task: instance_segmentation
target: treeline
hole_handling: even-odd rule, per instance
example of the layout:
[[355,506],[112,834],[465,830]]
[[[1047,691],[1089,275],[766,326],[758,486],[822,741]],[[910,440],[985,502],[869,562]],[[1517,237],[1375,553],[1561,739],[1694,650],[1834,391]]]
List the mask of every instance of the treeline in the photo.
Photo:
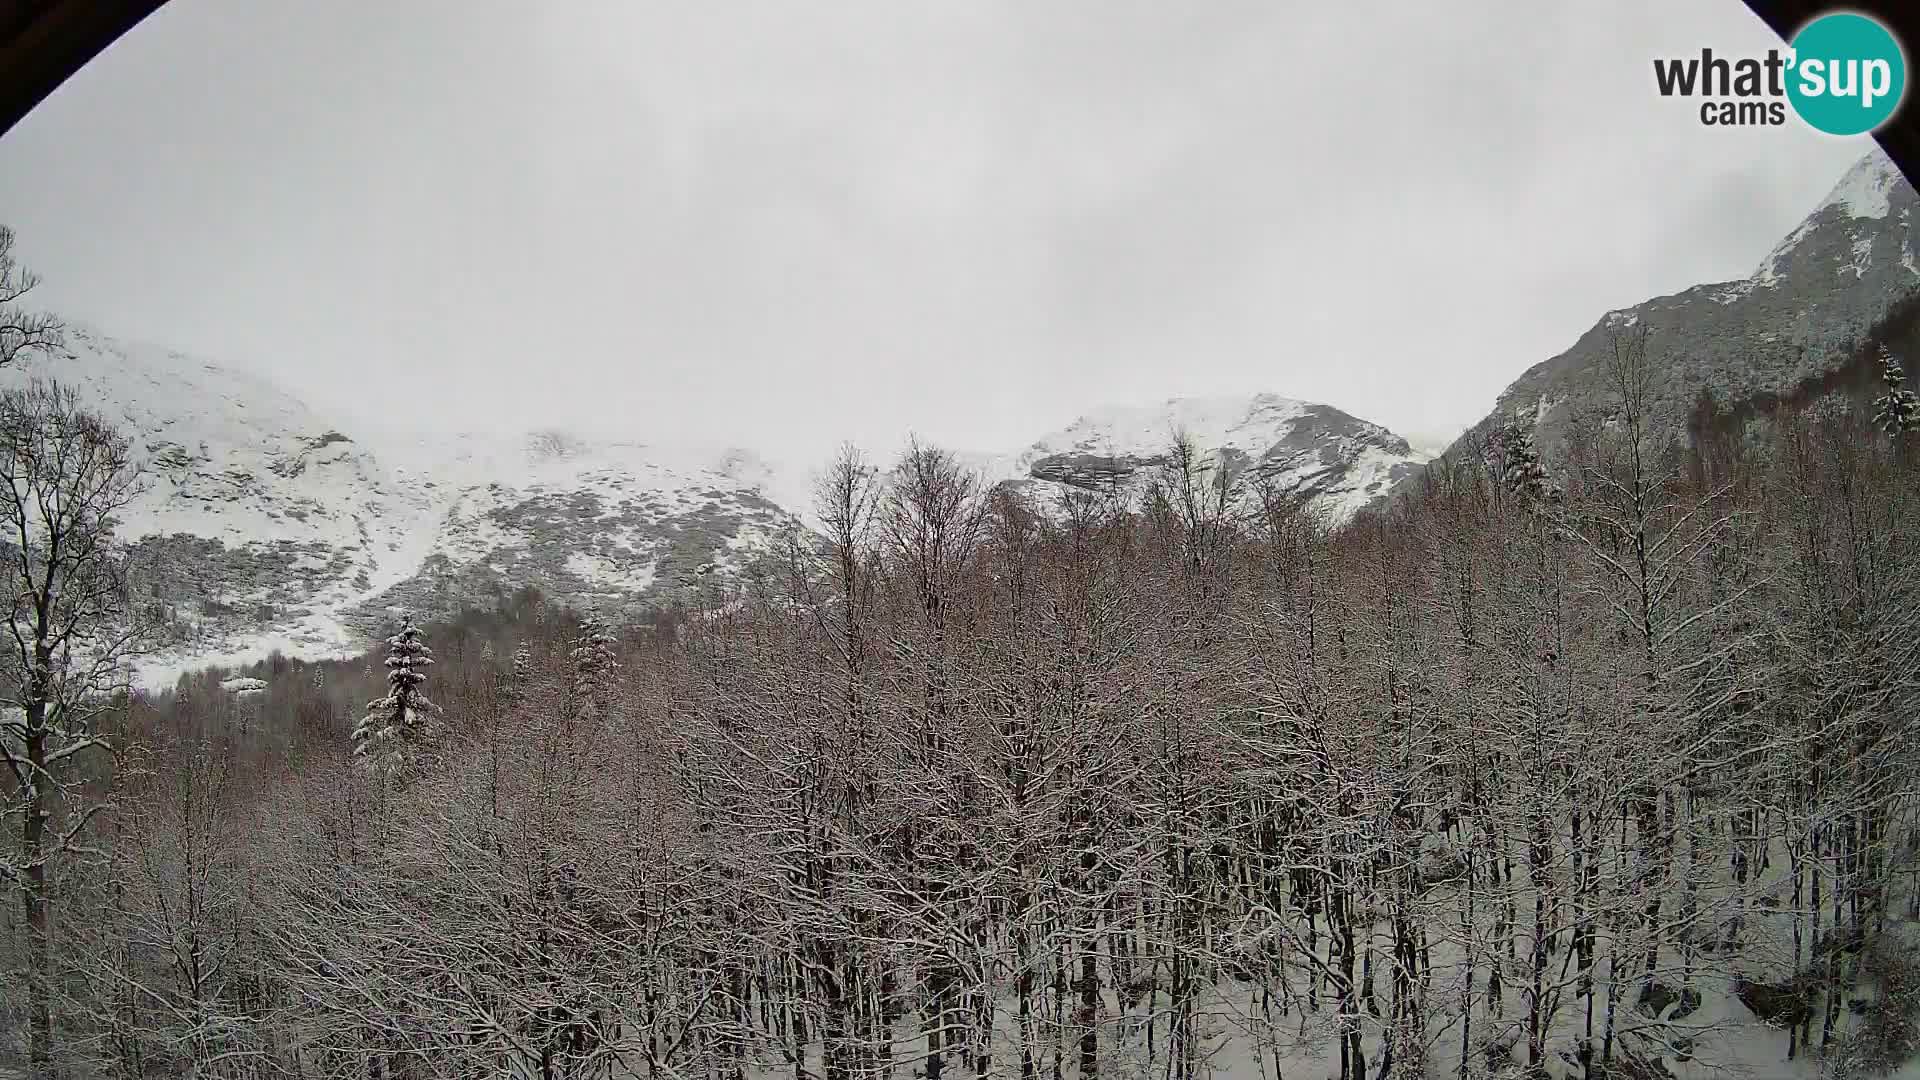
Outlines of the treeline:
[[[1077,490],[1044,507],[981,485],[947,453],[919,446],[881,470],[850,450],[824,472],[815,509],[822,526],[720,603],[620,637],[524,595],[513,612],[444,625],[397,633],[394,651],[340,666],[282,663],[264,694],[236,697],[211,682],[119,701],[118,766],[92,783],[108,808],[54,871],[51,1069],[110,1075],[876,1080],[894,1075],[1193,1079],[1224,1065],[1260,1077],[1662,1076],[1661,1060],[1754,1065],[1753,1050],[1864,1071],[1911,1052],[1903,930],[1920,900],[1913,787],[1920,694],[1920,437],[1881,410],[1837,406],[1781,416],[1753,435],[1681,447],[1648,407],[1645,338],[1617,340],[1614,404],[1543,452],[1520,424],[1431,472],[1419,496],[1334,532],[1257,476],[1228,476],[1177,437],[1162,475],[1141,498]],[[9,991],[8,1031],[26,1006]]]

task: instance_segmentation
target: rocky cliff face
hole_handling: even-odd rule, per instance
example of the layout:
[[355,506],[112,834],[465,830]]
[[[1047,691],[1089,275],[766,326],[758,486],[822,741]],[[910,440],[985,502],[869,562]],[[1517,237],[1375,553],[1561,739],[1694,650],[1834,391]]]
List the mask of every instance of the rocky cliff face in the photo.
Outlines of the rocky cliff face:
[[1828,373],[1847,361],[1850,350],[1891,308],[1920,288],[1920,240],[1912,235],[1917,193],[1877,147],[1848,171],[1832,191],[1745,279],[1699,286],[1605,315],[1566,351],[1527,370],[1501,394],[1493,411],[1448,451],[1463,452],[1469,439],[1516,415],[1536,420],[1542,446],[1550,448],[1576,414],[1609,408],[1613,397],[1605,374],[1615,331],[1645,327],[1648,352],[1656,363],[1655,408],[1678,429],[1705,392],[1722,408],[1764,395],[1783,397],[1797,386]]

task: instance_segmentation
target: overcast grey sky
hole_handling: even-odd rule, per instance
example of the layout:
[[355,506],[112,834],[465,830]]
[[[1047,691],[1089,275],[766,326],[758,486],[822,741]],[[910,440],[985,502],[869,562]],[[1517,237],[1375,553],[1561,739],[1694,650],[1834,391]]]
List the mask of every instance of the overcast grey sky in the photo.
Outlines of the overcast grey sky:
[[1330,403],[1414,436],[1450,433],[1486,412],[1499,389],[1530,365],[1564,349],[1607,309],[1749,271],[1869,145],[1787,128],[1703,129],[1692,106],[1655,95],[1652,56],[1761,51],[1778,41],[1738,0],[1478,0],[1468,4],[1066,0],[669,3],[664,0],[174,0],[83,70],[0,142],[0,214],[46,282],[39,298],[73,318],[264,373],[342,419],[453,429],[562,425],[664,441],[730,442],[814,458],[845,437],[880,450],[911,430],[952,447],[1009,451],[1099,405],[1261,390]]

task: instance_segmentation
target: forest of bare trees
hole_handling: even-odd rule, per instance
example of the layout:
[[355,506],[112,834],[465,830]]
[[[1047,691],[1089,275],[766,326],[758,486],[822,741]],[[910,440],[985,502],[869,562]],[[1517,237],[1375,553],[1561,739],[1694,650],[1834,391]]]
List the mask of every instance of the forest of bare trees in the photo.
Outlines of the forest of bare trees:
[[[40,907],[0,920],[4,984],[0,1060],[26,1061],[30,1030],[48,1071],[73,1076],[644,1077],[648,1080],[1042,1078],[1660,1077],[1688,1063],[1863,1074],[1914,1052],[1914,921],[1920,898],[1913,728],[1920,711],[1920,437],[1884,409],[1830,405],[1769,421],[1748,438],[1678,440],[1651,406],[1645,337],[1615,339],[1612,407],[1545,448],[1520,423],[1433,467],[1417,495],[1332,533],[1256,475],[1228,476],[1176,437],[1159,481],[1141,500],[1078,490],[1045,507],[982,485],[948,453],[921,445],[878,468],[850,449],[821,475],[813,533],[740,585],[644,627],[608,628],[522,595],[500,611],[410,628],[358,663],[272,663],[265,691],[237,695],[200,676],[163,695],[114,695],[98,724],[113,761],[50,763],[89,818],[58,860],[0,863]],[[36,820],[7,787],[9,843]]]

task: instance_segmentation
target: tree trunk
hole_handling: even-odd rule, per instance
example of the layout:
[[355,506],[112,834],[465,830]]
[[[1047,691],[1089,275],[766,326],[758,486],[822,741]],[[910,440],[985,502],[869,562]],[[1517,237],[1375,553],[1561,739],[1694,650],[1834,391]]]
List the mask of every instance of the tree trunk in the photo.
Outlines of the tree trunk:
[[28,934],[29,985],[28,990],[30,1075],[37,1078],[52,1076],[52,1018],[51,1009],[52,947],[45,851],[46,822],[51,812],[47,804],[46,741],[46,704],[30,686],[27,706],[25,747],[29,770],[27,797],[22,832],[22,853],[26,867],[26,887],[23,892],[24,915]]

